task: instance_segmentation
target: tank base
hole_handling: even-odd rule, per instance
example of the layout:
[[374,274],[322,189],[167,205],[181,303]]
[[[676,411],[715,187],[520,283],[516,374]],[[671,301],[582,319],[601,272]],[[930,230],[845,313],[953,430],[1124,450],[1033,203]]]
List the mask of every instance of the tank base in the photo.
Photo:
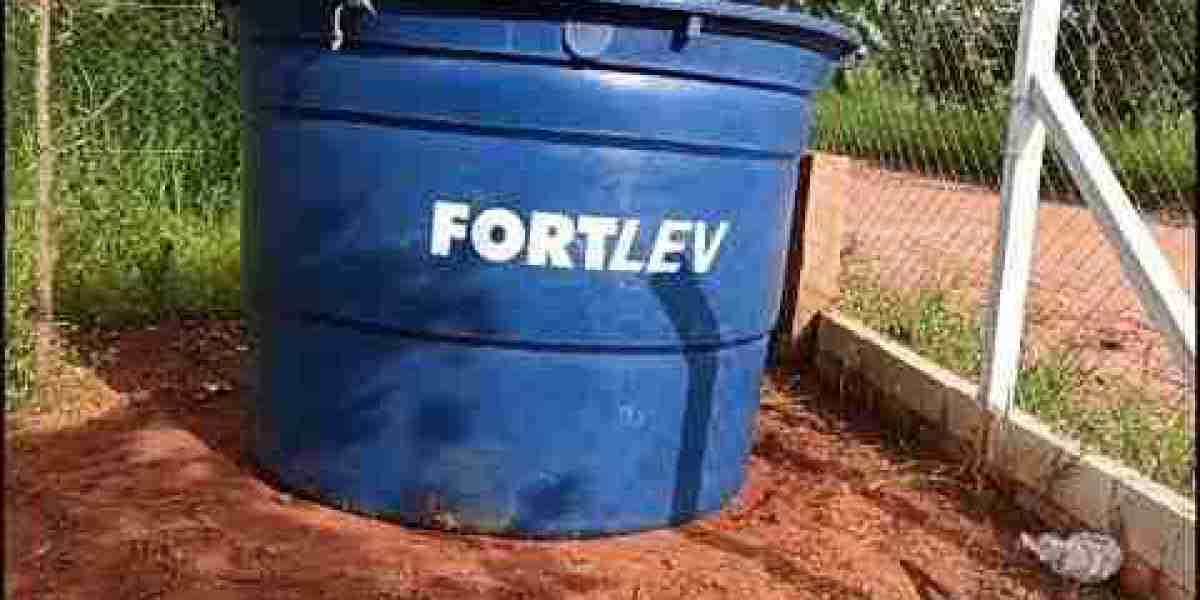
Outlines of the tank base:
[[582,538],[670,527],[718,512],[741,490],[750,445],[767,339],[720,349],[679,353],[618,353],[599,361],[593,352],[526,350],[411,338],[314,322],[276,320],[258,352],[259,377],[251,407],[248,457],[280,488],[327,505],[416,527],[530,538]]

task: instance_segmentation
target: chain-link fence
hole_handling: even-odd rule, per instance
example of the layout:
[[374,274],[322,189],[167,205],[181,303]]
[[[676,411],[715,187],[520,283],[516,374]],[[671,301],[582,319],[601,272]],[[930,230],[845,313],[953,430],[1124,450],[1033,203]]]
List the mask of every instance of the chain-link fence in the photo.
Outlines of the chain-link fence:
[[[57,256],[54,312],[62,326],[148,324],[168,318],[235,315],[239,306],[240,168],[237,54],[229,23],[213,0],[133,1],[77,0],[54,3],[50,100],[57,163],[53,192]],[[838,15],[861,31],[871,49],[818,100],[813,145],[823,152],[849,157],[813,174],[844,198],[846,214],[840,308],[957,372],[975,378],[982,367],[982,326],[998,225],[1000,176],[1020,2],[1000,0],[810,0],[803,8]],[[1118,255],[1108,246],[1061,162],[1050,151],[1045,165],[1037,251],[1017,405],[1183,493],[1190,493],[1195,396],[1172,363],[1166,343],[1122,277]],[[1058,68],[1130,195],[1154,231],[1189,292],[1195,296],[1195,4],[1180,0],[1067,0],[1059,41]],[[38,5],[27,0],[5,0],[6,247],[6,405],[24,402],[33,384],[38,146],[35,84]]]
[[[240,172],[236,54],[230,26],[215,2],[127,2],[87,0],[54,3],[52,107],[58,165],[54,194],[59,234],[55,313],[69,323],[119,324],[194,313],[235,312],[238,305],[238,207]],[[837,16],[860,30],[870,50],[819,102],[814,143],[819,150],[853,157],[845,172],[816,172],[816,176],[836,179],[849,204],[842,307],[963,374],[978,373],[982,343],[979,326],[991,269],[1008,97],[1020,12],[1017,0],[917,2],[898,0],[811,0],[800,7]],[[1185,423],[1195,400],[1168,356],[1166,344],[1121,276],[1118,257],[1102,238],[1062,165],[1050,152],[1046,164],[1020,403],[1173,486],[1184,482],[1194,437]],[[1059,40],[1058,69],[1134,202],[1142,210],[1189,290],[1194,292],[1196,180],[1194,131],[1196,6],[1180,0],[1067,0]],[[30,330],[33,251],[37,148],[33,110],[37,5],[23,0],[6,0],[6,195],[8,199],[6,370],[12,402],[30,386]]]
[[[821,102],[816,144],[822,150],[855,158],[843,172],[816,173],[836,180],[847,202],[842,308],[957,371],[974,377],[980,372],[981,330],[997,232],[1008,98],[1020,17],[1020,2],[961,0],[926,2],[843,2],[874,48]],[[1167,484],[1189,493],[1195,396],[1172,361],[1165,338],[1142,309],[1133,289],[1123,279],[1118,255],[1106,240],[1052,149],[1046,159],[1018,405]],[[1065,1],[1056,64],[1088,126],[1095,132],[1126,191],[1156,235],[1186,289],[1194,295],[1196,182],[1195,165],[1195,4],[1173,0]]]

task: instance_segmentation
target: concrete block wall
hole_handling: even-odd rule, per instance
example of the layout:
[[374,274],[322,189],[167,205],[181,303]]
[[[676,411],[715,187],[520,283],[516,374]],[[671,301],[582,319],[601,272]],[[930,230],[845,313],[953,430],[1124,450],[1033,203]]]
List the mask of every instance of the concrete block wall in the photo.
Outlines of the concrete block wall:
[[846,316],[828,309],[817,319],[815,348],[811,357],[822,382],[832,391],[854,389],[855,393],[842,394],[842,402],[868,402],[895,422],[908,424],[920,436],[965,459],[983,461],[991,475],[1008,485],[1018,502],[1054,527],[1095,529],[1116,533],[1128,555],[1121,577],[1124,588],[1138,596],[1169,600],[1196,599],[1196,506],[1193,501],[1113,461],[1083,452],[1078,444],[1053,432],[1032,415],[1016,410],[1001,423],[978,401],[978,387]]

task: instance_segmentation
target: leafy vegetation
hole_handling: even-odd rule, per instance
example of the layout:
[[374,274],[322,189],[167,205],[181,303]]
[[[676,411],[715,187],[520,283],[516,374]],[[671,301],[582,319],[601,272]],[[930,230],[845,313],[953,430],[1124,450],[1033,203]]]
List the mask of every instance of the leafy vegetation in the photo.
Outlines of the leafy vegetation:
[[[819,150],[875,160],[888,167],[998,187],[1001,179],[1006,111],[1002,105],[986,108],[932,102],[912,95],[903,87],[889,82],[873,67],[851,72],[843,89],[823,92],[816,103],[812,145]],[[1163,212],[1167,217],[1194,214],[1197,183],[1194,165],[1196,153],[1195,118],[1191,112],[1178,115],[1161,114],[1154,120],[1147,118],[1137,125],[1114,125],[1095,133],[1131,200],[1143,210]],[[1043,183],[1048,191],[1071,195],[1075,187],[1064,165],[1051,153],[1044,164]]]
[[[240,136],[236,86],[236,55],[218,33],[206,5],[162,7],[108,8],[111,3],[60,4],[56,30],[54,104],[59,162],[54,198],[58,209],[59,248],[56,299],[59,316],[65,323],[121,326],[186,315],[236,312],[239,305],[239,252]],[[33,210],[37,154],[33,118],[33,49],[36,14],[27,3],[6,1],[5,67],[6,137],[6,371],[8,408],[25,400],[31,385],[31,335]]]
[[35,24],[29,11],[20,9],[11,2],[5,2],[4,100],[5,104],[5,211],[5,353],[6,407],[29,396],[34,383],[32,371],[34,344],[32,333],[33,245],[33,210],[35,143],[33,136],[33,61],[35,38]]
[[[815,147],[877,160],[886,165],[995,186],[999,184],[1008,98],[1022,5],[1018,0],[747,0],[751,3],[790,8],[832,18],[856,29],[865,43],[866,57],[855,69],[838,75],[835,89],[821,96],[816,118]],[[1194,216],[1196,205],[1195,143],[1196,69],[1194,42],[1197,29],[1197,6],[1174,0],[1106,2],[1102,0],[1065,0],[1056,66],[1085,120],[1097,135],[1122,183],[1137,206],[1172,216]],[[1053,155],[1046,161],[1045,186],[1062,197],[1070,197],[1075,189],[1063,165]]]
[[[918,0],[749,0],[753,3],[801,10],[835,19],[854,27],[863,38],[877,67],[889,76],[889,83],[908,87],[910,94],[949,103],[986,108],[1004,102],[1012,75],[1022,4],[1019,0],[945,0],[937,2]],[[1143,118],[1157,119],[1162,115],[1180,115],[1194,109],[1196,72],[1193,42],[1197,32],[1196,4],[1171,0],[1136,1],[1064,0],[1056,65],[1068,88],[1097,126],[1138,125]]]

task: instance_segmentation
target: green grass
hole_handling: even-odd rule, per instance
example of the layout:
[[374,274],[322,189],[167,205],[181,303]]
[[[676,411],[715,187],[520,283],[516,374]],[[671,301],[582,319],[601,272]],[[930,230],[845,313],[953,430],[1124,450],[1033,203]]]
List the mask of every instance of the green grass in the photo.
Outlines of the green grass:
[[[994,110],[938,105],[922,101],[906,89],[883,80],[868,67],[852,76],[846,91],[831,90],[821,93],[815,105],[813,146],[819,150],[875,160],[888,167],[998,187],[1001,177],[1006,111],[1003,103],[997,103]],[[1097,132],[1101,145],[1135,205],[1143,209],[1179,214],[1194,208],[1197,186],[1195,166],[1195,118],[1191,112],[1175,116],[1163,115],[1138,128],[1111,128]],[[1061,192],[1074,189],[1064,165],[1053,155],[1046,159],[1042,179],[1047,190]]]
[[857,272],[843,283],[843,295],[839,306],[842,311],[855,316],[882,333],[916,350],[931,360],[956,372],[969,375],[979,372],[983,343],[980,327],[972,316],[959,308],[959,304],[948,290],[940,289],[921,289],[912,294],[883,287],[872,277]]
[[[1190,497],[1194,436],[1187,422],[1187,404],[1169,406],[1160,398],[1152,398],[1132,382],[1107,380],[1101,384],[1093,371],[1082,367],[1068,354],[1029,356],[1018,374],[1016,406],[1033,414],[1057,430],[1078,439],[1084,447],[1117,460]],[[851,263],[843,282],[840,309],[878,331],[906,345],[923,356],[970,379],[980,375],[984,334],[979,314],[960,300],[950,287],[899,291],[885,287],[867,264]]]
[[35,157],[33,136],[33,51],[35,40],[34,27],[27,10],[17,9],[12,2],[5,2],[5,90],[5,195],[6,199],[5,272],[5,355],[6,407],[28,397],[33,385],[32,362],[34,340],[32,336],[33,242],[34,228],[32,206],[35,173],[32,168]]
[[[95,9],[100,3],[63,6],[56,34],[54,109],[58,145],[61,149],[54,199],[58,206],[59,258],[56,274],[56,311],[61,322],[72,325],[128,326],[174,317],[235,314],[239,307],[239,236],[240,156],[235,53],[217,34],[211,11],[189,8]],[[26,402],[32,382],[31,337],[33,214],[37,155],[33,127],[33,38],[37,23],[24,3],[6,0],[6,190],[8,230],[6,241],[6,409]]]
[[929,106],[902,88],[888,84],[867,71],[853,78],[848,92],[826,91],[820,95],[814,109],[813,146],[821,150],[875,160],[894,168],[920,171],[933,175],[953,175],[963,179],[990,184],[998,183],[1005,116],[1002,111],[981,112],[973,109]]
[[[34,384],[33,371],[34,338],[32,334],[33,242],[33,228],[32,211],[27,208],[8,205],[6,219],[5,252],[5,320],[4,326],[5,344],[5,406],[14,406],[28,397]],[[10,198],[16,195],[14,191],[24,194],[19,185],[14,185],[11,172],[7,176],[6,192]]]

